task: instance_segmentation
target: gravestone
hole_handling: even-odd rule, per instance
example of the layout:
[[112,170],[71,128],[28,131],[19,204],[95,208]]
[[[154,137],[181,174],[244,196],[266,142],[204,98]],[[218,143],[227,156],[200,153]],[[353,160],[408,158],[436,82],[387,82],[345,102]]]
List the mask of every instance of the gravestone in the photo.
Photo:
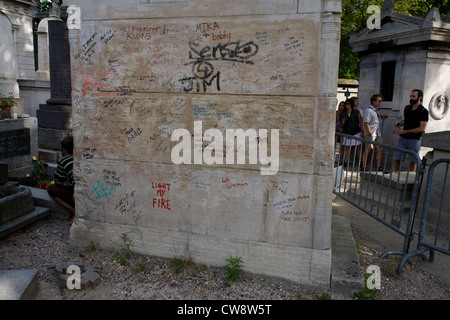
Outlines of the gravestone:
[[30,118],[1,120],[0,123],[0,162],[6,163],[8,166],[8,174],[10,179],[17,179],[25,177],[26,174],[31,172],[33,165],[32,157],[38,155],[37,124],[37,119],[32,117],[28,117]]
[[71,230],[70,243],[75,246],[86,246],[92,241],[104,247],[118,247],[125,232],[131,240],[133,252],[170,258],[185,257],[206,265],[224,266],[230,256],[242,258],[245,271],[280,277],[306,284],[329,287],[331,262],[331,220],[334,129],[336,94],[341,2],[333,0],[268,1],[256,0],[233,2],[196,0],[186,1],[126,1],[90,2],[73,0],[64,4],[78,6],[81,19],[80,27],[76,28],[76,15],[68,17],[75,27],[69,30],[71,57],[73,134],[75,143],[76,218]]
[[50,87],[51,97],[46,104],[41,104],[37,111],[38,123],[40,128],[46,128],[62,130],[70,129],[71,125],[71,83],[70,60],[70,52],[68,44],[68,35],[66,23],[64,21],[50,20],[48,24],[49,50],[50,76]]
[[30,131],[28,127],[23,129],[16,130],[5,132],[0,132],[0,160],[25,155],[30,155]]

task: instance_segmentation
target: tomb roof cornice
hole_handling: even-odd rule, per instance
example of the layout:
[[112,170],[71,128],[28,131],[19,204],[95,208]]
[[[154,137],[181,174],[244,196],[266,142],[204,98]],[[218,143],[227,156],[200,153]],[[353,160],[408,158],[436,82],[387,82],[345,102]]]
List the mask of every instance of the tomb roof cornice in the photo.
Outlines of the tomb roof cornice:
[[392,47],[397,46],[413,45],[415,43],[420,42],[431,41],[450,42],[450,23],[448,23],[450,17],[441,16],[436,8],[430,11],[426,18],[408,16],[403,14],[393,13],[386,14],[385,11],[381,18],[381,29],[373,29],[365,28],[358,33],[352,34],[349,41],[353,51],[358,52],[367,51],[371,46],[372,48],[379,46],[378,44],[389,43]]

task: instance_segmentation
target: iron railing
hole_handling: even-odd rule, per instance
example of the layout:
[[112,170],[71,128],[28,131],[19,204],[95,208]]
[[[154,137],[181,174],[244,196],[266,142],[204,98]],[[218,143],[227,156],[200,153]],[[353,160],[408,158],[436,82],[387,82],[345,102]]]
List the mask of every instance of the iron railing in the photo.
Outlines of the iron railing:
[[[417,201],[420,190],[421,179],[424,172],[419,155],[415,152],[390,145],[361,138],[342,133],[336,133],[335,158],[336,167],[334,180],[335,186],[333,193],[340,197],[398,233],[404,238],[402,251],[387,251],[383,256],[394,254],[407,255],[410,245],[413,238],[413,226],[416,210]],[[354,150],[348,149],[340,143],[344,137],[360,143],[360,147],[353,147]],[[376,161],[375,152],[366,152],[365,160],[361,161],[365,150],[368,150],[369,143],[375,148],[382,148],[380,159]],[[406,156],[404,160],[400,160],[398,172],[394,172],[395,164],[393,156],[396,151]],[[411,169],[411,158],[417,163],[417,171]]]
[[[443,216],[446,214],[443,209],[450,206],[450,187],[447,181],[449,173],[450,159],[439,159],[433,162],[430,166],[426,165],[426,160],[422,161],[417,153],[390,145],[372,141],[342,133],[336,133],[335,160],[336,167],[333,193],[361,210],[398,233],[404,238],[402,250],[398,251],[393,250],[387,251],[379,257],[383,258],[389,255],[402,255],[403,257],[397,268],[397,275],[401,275],[405,263],[412,256],[419,255],[426,259],[424,252],[429,251],[430,255],[429,261],[433,261],[435,251],[450,255],[450,240],[440,237],[441,233]],[[420,227],[416,231],[414,224],[417,213],[418,202],[425,170],[429,167],[423,204]],[[370,158],[364,152],[371,143],[375,150],[377,147],[382,148],[382,154],[377,162],[374,151],[370,152]],[[347,148],[341,144],[343,137],[360,143],[360,147]],[[395,161],[393,155],[397,151],[406,157],[400,161],[399,170],[395,173]],[[438,165],[445,166],[438,174],[441,185],[434,181],[434,171]],[[408,252],[415,235],[418,235],[417,248],[414,252]],[[433,201],[434,218],[430,221],[429,217],[430,201]],[[412,162],[417,163],[417,170],[412,167]]]
[[[430,251],[429,261],[433,262],[434,258],[434,250],[445,254],[450,255],[450,242],[447,238],[447,242],[440,237],[442,218],[444,214],[444,204],[448,204],[450,200],[450,187],[447,182],[448,174],[449,176],[450,159],[441,158],[435,161],[430,166],[427,178],[420,228],[418,235],[417,249],[414,251],[405,255],[401,261],[398,268],[397,272],[400,276],[405,263],[410,257],[418,255],[422,256],[423,260],[427,260],[423,252]],[[433,197],[434,197],[432,201],[440,205],[436,206],[437,212],[434,218],[430,221],[429,217],[430,201],[433,192]],[[442,184],[434,182],[434,171],[439,164],[443,168],[439,173]]]

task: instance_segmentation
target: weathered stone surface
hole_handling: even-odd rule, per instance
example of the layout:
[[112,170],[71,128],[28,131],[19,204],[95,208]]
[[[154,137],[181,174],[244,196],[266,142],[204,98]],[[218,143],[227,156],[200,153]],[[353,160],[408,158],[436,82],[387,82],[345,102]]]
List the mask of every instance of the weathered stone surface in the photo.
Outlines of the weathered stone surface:
[[[135,0],[124,4],[120,2],[101,2],[68,1],[68,5],[79,5],[82,13],[81,29],[70,30],[72,77],[72,121],[75,146],[76,207],[77,213],[71,232],[71,244],[86,245],[92,240],[104,247],[117,247],[124,232],[132,239],[132,251],[166,257],[189,257],[200,263],[223,266],[230,255],[241,256],[247,271],[283,277],[307,284],[329,285],[331,262],[331,222],[332,158],[338,61],[340,1],[267,2],[254,0],[234,5],[218,1],[171,1],[167,3]],[[272,156],[273,130],[279,130],[279,164],[269,176],[261,173],[270,165],[264,162],[262,145]],[[245,144],[227,145],[226,129],[254,130],[259,136],[248,138]],[[182,151],[186,163],[175,164],[173,150],[183,139],[190,140],[189,148]],[[223,145],[223,160],[213,146]],[[215,157],[216,163],[207,164],[205,154]],[[187,129],[188,135],[174,136],[178,129]],[[238,153],[245,150],[243,163],[238,162]],[[261,129],[267,129],[267,137],[259,135]]]
[[[30,190],[26,188],[11,186],[12,187],[4,188],[0,189],[3,192],[0,195],[0,225],[19,217],[34,210],[34,206],[33,201]],[[9,190],[15,193],[2,197],[3,193]]]
[[33,300],[36,296],[38,289],[38,269],[25,269],[23,270],[0,270],[0,300]]

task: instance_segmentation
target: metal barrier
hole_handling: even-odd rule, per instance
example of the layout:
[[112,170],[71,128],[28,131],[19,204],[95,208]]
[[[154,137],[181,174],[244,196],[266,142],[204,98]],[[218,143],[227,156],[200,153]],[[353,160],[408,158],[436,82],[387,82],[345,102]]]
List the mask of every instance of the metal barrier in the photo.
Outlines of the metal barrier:
[[[444,201],[449,201],[450,188],[447,184],[447,180],[449,172],[450,159],[439,159],[432,163],[429,169],[424,200],[423,207],[420,229],[418,236],[417,250],[407,254],[403,258],[400,263],[397,271],[398,275],[401,275],[404,264],[411,256],[420,255],[425,260],[426,258],[423,252],[430,251],[430,255],[429,262],[434,260],[434,250],[450,255],[450,240],[446,249],[443,245],[438,243],[442,217],[444,205]],[[429,227],[431,223],[434,233],[429,241],[425,239],[427,222],[430,200],[433,185],[434,171],[438,165],[441,165],[445,163],[445,169],[441,171],[443,179],[442,187],[439,202],[439,207],[436,222],[428,222]]]
[[[342,133],[336,133],[335,154],[335,163],[337,164],[335,172],[335,187],[333,193],[350,203],[398,233],[404,238],[403,249],[399,251],[388,251],[382,255],[396,254],[407,255],[413,235],[413,227],[418,196],[424,171],[418,154],[412,151]],[[396,151],[407,157],[401,159],[399,172],[394,172],[394,161],[393,156]],[[360,147],[355,146],[352,150],[342,145],[344,138],[356,143],[360,142]],[[380,157],[376,160],[374,151],[378,148],[382,148]],[[417,172],[411,171],[412,158],[417,164]],[[369,146],[373,147],[368,158]]]

